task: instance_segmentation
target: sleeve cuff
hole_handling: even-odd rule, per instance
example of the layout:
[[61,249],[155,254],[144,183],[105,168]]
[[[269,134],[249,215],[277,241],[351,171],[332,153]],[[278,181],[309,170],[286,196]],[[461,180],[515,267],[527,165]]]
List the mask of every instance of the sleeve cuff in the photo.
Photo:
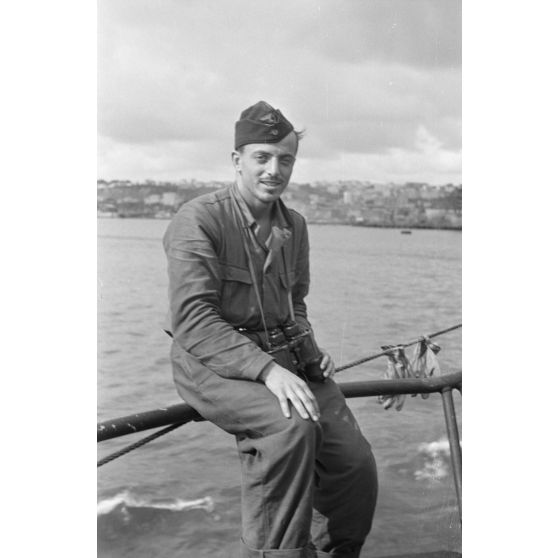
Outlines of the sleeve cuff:
[[254,381],[258,381],[261,374],[266,367],[275,360],[268,354],[263,352],[259,355],[247,366],[245,371],[243,375],[245,379],[248,379]]

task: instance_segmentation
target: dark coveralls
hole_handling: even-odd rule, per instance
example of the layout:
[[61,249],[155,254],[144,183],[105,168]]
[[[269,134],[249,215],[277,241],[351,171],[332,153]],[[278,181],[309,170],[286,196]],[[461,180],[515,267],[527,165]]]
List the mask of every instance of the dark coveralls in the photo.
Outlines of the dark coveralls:
[[[318,556],[357,557],[370,529],[377,496],[377,475],[371,447],[363,436],[336,383],[331,378],[322,383],[308,382],[317,400],[321,415],[318,422],[302,419],[293,408],[290,420],[283,416],[277,399],[257,377],[273,358],[237,329],[262,330],[263,325],[244,246],[249,245],[257,275],[266,323],[270,328],[287,321],[289,314],[287,289],[290,284],[296,321],[308,326],[305,299],[309,286],[308,233],[303,217],[279,201],[275,204],[272,220],[272,232],[265,247],[254,236],[255,221],[235,186],[189,201],[179,210],[166,231],[164,245],[168,260],[173,375],[180,396],[205,418],[236,437],[242,472],[242,533],[241,556],[253,558],[302,558]],[[251,244],[243,243],[239,222],[248,229]],[[234,202],[240,219],[234,218]]]

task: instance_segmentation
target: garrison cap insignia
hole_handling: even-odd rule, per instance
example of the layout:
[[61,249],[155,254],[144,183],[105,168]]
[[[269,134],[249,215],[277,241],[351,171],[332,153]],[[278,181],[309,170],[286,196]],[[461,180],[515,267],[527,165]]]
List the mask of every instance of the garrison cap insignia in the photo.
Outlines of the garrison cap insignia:
[[259,118],[260,121],[266,123],[264,124],[272,125],[276,124],[279,120],[279,118],[275,112],[271,112]]

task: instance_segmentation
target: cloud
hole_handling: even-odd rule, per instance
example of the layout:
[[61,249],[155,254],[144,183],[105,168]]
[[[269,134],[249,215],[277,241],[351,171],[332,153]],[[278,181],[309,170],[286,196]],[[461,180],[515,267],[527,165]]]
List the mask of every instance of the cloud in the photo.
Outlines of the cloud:
[[[412,134],[412,144],[408,149],[393,148],[384,153],[353,153],[339,149],[331,150],[325,157],[323,151],[313,155],[308,149],[307,137],[302,143],[292,179],[295,182],[313,182],[321,180],[340,180],[355,179],[379,182],[398,182],[419,181],[434,184],[461,183],[461,153],[443,148],[442,142],[424,126],[420,125]],[[232,181],[234,176],[229,154],[231,148],[220,143],[208,141],[198,142],[169,141],[155,144],[129,145],[102,138],[99,143],[100,162],[99,167],[99,177],[106,179],[127,179],[138,181],[146,179],[178,181],[184,179]]]
[[358,1],[334,0],[308,3],[313,7],[314,17],[307,17],[310,24],[305,26],[300,45],[307,45],[322,53],[327,59],[355,63],[372,60],[427,67],[444,67],[459,68],[461,64],[461,0],[388,0]]
[[416,153],[419,158],[426,156],[416,144],[416,132],[422,125],[440,142],[439,151],[460,156],[461,136],[460,3],[452,0],[376,0],[372,2],[348,0],[266,1],[191,1],[99,0],[98,128],[100,137],[99,166],[108,178],[117,172],[126,172],[122,161],[129,161],[128,174],[161,174],[198,172],[204,176],[216,171],[215,163],[222,155],[228,164],[234,122],[243,108],[263,98],[281,109],[297,126],[309,129],[304,148],[309,159],[324,162],[348,157],[365,161],[398,161],[396,153]]
[[180,141],[166,141],[154,143],[130,144],[113,140],[102,136],[98,143],[99,160],[98,169],[98,177],[108,180],[113,179],[139,181],[150,179],[160,181],[178,181],[184,179],[195,179],[205,181],[218,180],[229,181],[233,180],[234,174],[230,157],[231,147],[211,141],[194,142]]
[[330,180],[345,180],[350,178],[378,182],[427,182],[433,184],[461,183],[461,153],[444,148],[443,143],[423,125],[419,125],[412,135],[412,145],[407,148],[391,148],[383,153],[357,153],[339,150],[327,158],[316,156],[307,156],[303,143],[301,149],[301,156],[297,161],[297,167],[293,176],[293,181],[310,182],[326,178]]

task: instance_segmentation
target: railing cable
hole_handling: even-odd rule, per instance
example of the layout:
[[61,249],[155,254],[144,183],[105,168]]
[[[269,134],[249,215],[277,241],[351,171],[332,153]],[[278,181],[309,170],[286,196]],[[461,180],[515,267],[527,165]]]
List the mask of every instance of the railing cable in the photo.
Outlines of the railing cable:
[[173,424],[154,433],[148,436],[143,438],[136,442],[125,447],[120,450],[109,455],[97,462],[97,468],[140,447],[160,437],[185,424],[188,421]]
[[[336,373],[347,369],[364,363],[373,360],[382,356],[387,355],[394,350],[391,348],[375,354],[370,356],[361,358],[357,360],[351,362],[345,365],[335,368]],[[399,347],[405,348],[413,345],[418,343],[426,337],[430,339],[441,335],[457,329],[462,327],[462,324],[458,324],[451,327],[419,338],[410,342],[404,344],[396,345]]]

